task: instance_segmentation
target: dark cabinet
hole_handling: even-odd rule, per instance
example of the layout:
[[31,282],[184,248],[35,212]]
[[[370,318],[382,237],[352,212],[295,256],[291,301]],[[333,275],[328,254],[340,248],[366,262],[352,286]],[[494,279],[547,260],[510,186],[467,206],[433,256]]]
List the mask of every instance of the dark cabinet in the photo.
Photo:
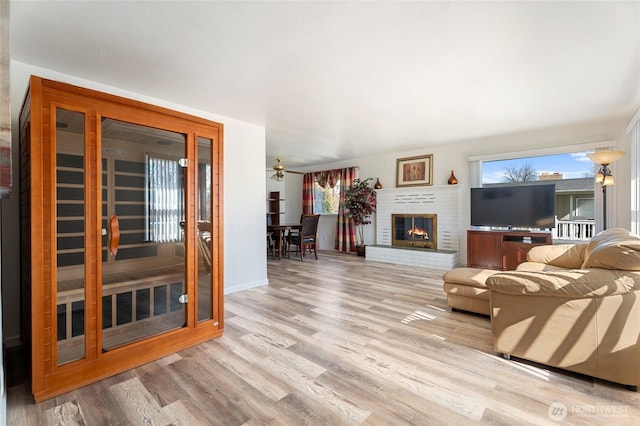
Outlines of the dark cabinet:
[[473,267],[493,269],[502,269],[502,242],[501,235],[490,232],[482,232],[478,233],[469,231],[467,243],[468,245],[468,266]]
[[284,199],[280,198],[280,191],[273,191],[269,194],[267,209],[267,225],[279,225],[281,221],[280,218],[285,212],[281,210],[281,203],[285,201]]
[[481,231],[469,230],[467,233],[467,265],[470,267],[503,270],[513,270],[522,262],[526,261],[528,251],[533,247],[539,245],[552,244],[551,234],[542,232],[504,231]]

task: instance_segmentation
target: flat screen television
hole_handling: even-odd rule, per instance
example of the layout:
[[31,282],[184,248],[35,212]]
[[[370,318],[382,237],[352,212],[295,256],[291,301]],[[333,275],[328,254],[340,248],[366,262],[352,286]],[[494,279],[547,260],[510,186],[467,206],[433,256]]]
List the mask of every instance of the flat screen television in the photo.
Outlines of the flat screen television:
[[477,226],[532,228],[546,229],[555,227],[555,184],[537,184],[528,186],[510,186],[471,188],[471,226]]

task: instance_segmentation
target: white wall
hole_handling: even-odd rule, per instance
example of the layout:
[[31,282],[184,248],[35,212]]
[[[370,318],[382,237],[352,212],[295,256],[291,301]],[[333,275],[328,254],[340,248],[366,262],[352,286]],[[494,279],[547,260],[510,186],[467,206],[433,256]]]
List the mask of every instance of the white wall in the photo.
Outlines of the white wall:
[[269,193],[273,191],[280,191],[280,196],[284,200],[282,207],[284,214],[281,218],[281,223],[299,223],[302,212],[302,206],[301,202],[302,192],[302,174],[286,173],[284,179],[279,181],[270,178],[274,172],[269,169],[266,172],[266,196],[268,197]]
[[12,250],[3,250],[2,259],[3,307],[5,311],[4,341],[7,346],[13,346],[19,343],[20,336],[19,289],[19,223],[18,117],[30,74],[146,102],[218,122],[224,124],[224,280],[225,294],[267,284],[267,279],[264,240],[265,178],[263,170],[266,153],[264,128],[225,117],[160,100],[19,62],[11,61],[12,138],[13,142],[14,185],[12,198],[2,202],[2,246]]
[[286,198],[285,207],[285,223],[299,223],[302,212],[302,205],[301,201],[302,197],[302,190],[303,176],[299,174],[287,173],[285,175],[285,194]]
[[[415,150],[389,153],[337,162],[316,165],[305,169],[306,171],[333,169],[357,165],[360,169],[359,174],[360,178],[379,178],[383,188],[395,188],[396,159],[418,155],[433,154],[433,185],[446,185],[452,169],[464,189],[462,210],[464,217],[462,223],[469,223],[469,204],[470,172],[469,157],[498,153],[522,151],[607,141],[617,141],[617,148],[630,154],[630,138],[625,131],[631,117],[619,118],[552,128],[534,130],[473,140],[463,141],[454,144],[430,146]],[[609,227],[619,226],[629,229],[631,224],[630,199],[630,169],[631,155],[626,155],[614,165],[616,186],[609,188],[610,199],[615,200],[615,213],[609,216]],[[367,225],[365,229],[365,244],[375,244],[375,225]],[[466,236],[464,232],[461,244],[461,262],[466,264]],[[318,237],[333,241],[332,234]],[[331,232],[328,228],[321,228],[320,231]]]
[[640,233],[640,109],[637,110],[626,129],[626,132],[629,137],[630,148],[629,152],[631,184],[630,201],[631,231],[635,233]]

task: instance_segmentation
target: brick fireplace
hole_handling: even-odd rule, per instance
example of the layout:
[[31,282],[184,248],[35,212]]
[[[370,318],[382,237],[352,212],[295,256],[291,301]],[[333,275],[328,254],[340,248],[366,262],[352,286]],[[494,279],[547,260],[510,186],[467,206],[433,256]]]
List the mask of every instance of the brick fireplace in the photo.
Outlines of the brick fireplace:
[[[465,229],[467,220],[461,219],[460,208],[463,202],[464,187],[457,185],[443,185],[406,188],[393,188],[377,190],[377,208],[375,220],[376,232],[376,244],[366,248],[366,260],[376,261],[446,270],[459,266],[460,255],[461,231]],[[395,219],[401,216],[433,217],[433,225],[421,226],[414,221],[412,226],[402,225],[404,234],[414,227],[425,229],[431,241],[425,241],[421,230],[416,230],[413,240],[406,240],[399,245],[394,225]]]

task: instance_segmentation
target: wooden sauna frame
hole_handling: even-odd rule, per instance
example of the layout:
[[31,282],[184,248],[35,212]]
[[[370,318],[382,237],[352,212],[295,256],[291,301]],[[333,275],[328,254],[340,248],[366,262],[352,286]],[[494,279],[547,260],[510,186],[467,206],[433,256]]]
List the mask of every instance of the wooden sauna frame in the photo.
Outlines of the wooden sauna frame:
[[[32,76],[20,115],[21,247],[21,334],[27,358],[32,393],[36,401],[41,401],[113,375],[221,335],[223,329],[223,124],[133,100]],[[197,141],[199,137],[211,140],[211,221],[207,237],[211,242],[208,278],[198,272],[200,237],[196,211],[197,167],[186,167],[185,172],[185,216],[183,250],[186,290],[189,300],[184,311],[184,326],[104,352],[102,348],[102,253],[101,162],[100,120],[102,116],[186,135],[186,158],[190,164],[198,164]],[[85,113],[84,159],[85,211],[84,268],[78,279],[84,280],[84,314],[85,354],[81,359],[66,363],[57,362],[58,329],[56,309],[66,296],[73,297],[71,293],[61,296],[57,293],[56,202],[55,108],[67,108]],[[201,320],[197,316],[198,294],[196,290],[198,279],[210,279],[211,319]]]

